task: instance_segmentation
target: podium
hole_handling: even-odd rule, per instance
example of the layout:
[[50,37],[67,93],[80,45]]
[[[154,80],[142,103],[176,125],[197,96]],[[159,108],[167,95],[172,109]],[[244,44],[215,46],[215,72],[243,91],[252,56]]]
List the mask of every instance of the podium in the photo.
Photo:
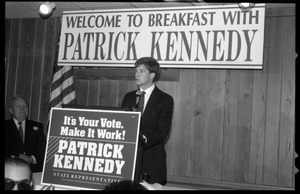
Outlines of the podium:
[[41,185],[54,185],[60,187],[79,189],[103,189],[108,183],[124,180],[134,180],[139,135],[140,121],[141,116],[139,112],[127,111],[118,107],[80,107],[76,107],[52,108],[50,114],[50,119],[47,137],[47,143],[43,169],[41,179]]

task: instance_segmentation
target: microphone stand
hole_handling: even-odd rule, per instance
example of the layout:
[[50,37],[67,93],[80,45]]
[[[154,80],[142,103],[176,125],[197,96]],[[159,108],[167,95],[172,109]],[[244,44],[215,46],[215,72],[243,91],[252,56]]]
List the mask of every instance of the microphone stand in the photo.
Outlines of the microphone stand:
[[[138,149],[137,162],[140,162],[140,164],[135,165],[139,168],[135,169],[139,172],[135,172],[135,175],[139,177],[134,177],[135,181],[141,182],[142,176],[142,171],[143,155],[143,151],[142,142],[140,141],[144,140],[139,137],[138,140]],[[133,107],[133,111],[136,112],[138,111],[138,108],[140,99],[140,95],[137,91],[136,96],[136,101],[134,106]],[[140,118],[141,119],[142,117],[142,113]],[[139,128],[140,132],[142,131]],[[141,135],[139,132],[139,136]],[[140,153],[139,155],[139,151],[140,149]],[[139,161],[139,157],[141,157],[140,159]]]
[[[142,135],[140,134],[138,135],[142,137],[141,138],[139,137],[140,142],[139,140],[138,144],[141,150],[140,152],[141,157],[140,164],[140,173],[138,178],[140,183],[143,180],[147,181],[146,182],[150,181],[147,179],[150,179],[150,175],[146,174],[148,173],[143,174],[142,172],[143,162],[144,146],[144,139]],[[136,93],[136,102],[133,108],[134,111],[137,111],[139,106],[141,95],[140,91]],[[142,121],[142,116],[143,110],[141,112],[141,119]],[[141,133],[141,129],[140,127],[140,131]],[[144,178],[143,176],[144,174]]]

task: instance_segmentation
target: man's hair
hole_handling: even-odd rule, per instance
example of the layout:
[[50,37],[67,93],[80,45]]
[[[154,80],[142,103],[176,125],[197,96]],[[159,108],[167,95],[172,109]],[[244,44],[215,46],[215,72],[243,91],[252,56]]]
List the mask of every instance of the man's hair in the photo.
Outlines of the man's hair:
[[16,99],[20,99],[19,98],[24,100],[28,106],[28,101],[27,100],[24,96],[18,95],[17,95],[11,99],[9,105],[10,108],[12,108]]
[[[32,177],[32,173],[31,168],[29,163],[23,159],[15,157],[9,157],[11,158],[7,158],[5,161],[5,166],[8,165],[22,167],[28,168],[30,172],[30,173]],[[31,176],[30,179],[32,178]]]
[[150,73],[155,73],[155,76],[153,80],[154,82],[159,80],[160,74],[160,66],[159,64],[154,58],[150,57],[143,57],[139,59],[135,62],[135,67],[137,67],[141,65],[143,65],[148,69]]
[[104,190],[147,190],[147,188],[142,185],[141,184],[131,180],[122,180],[119,182],[114,182],[109,184],[105,186]]

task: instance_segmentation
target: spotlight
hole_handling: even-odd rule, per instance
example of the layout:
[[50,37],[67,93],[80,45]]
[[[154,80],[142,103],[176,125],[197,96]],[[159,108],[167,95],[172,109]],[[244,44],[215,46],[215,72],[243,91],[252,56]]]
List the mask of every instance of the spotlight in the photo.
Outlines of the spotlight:
[[53,2],[47,2],[45,3],[44,3],[38,6],[38,12],[41,18],[46,19],[47,19],[52,16],[53,12],[53,11],[56,7],[55,3]]
[[249,10],[254,7],[255,4],[253,3],[238,3],[238,4],[240,8],[245,10]]

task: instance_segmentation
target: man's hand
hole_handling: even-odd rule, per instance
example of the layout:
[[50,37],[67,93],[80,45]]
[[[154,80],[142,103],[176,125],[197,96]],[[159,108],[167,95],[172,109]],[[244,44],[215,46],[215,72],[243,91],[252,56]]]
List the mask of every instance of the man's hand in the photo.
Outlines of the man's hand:
[[23,159],[29,163],[29,164],[33,164],[35,161],[33,157],[31,156],[29,156],[24,153],[25,154],[21,154],[20,153],[19,158]]
[[147,139],[145,135],[142,135],[143,139],[145,144],[147,144]]

